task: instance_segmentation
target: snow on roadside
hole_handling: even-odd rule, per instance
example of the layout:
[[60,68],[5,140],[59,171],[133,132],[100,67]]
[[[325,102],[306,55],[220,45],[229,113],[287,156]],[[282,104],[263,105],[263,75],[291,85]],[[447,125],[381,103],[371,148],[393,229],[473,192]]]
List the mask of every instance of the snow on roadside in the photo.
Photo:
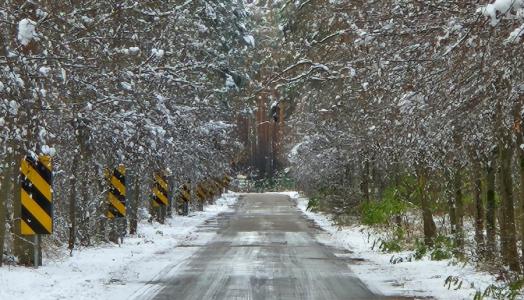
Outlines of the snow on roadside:
[[122,246],[110,245],[88,248],[73,253],[73,257],[68,257],[54,261],[44,260],[44,266],[37,269],[30,268],[5,266],[0,269],[0,300],[19,299],[29,300],[64,299],[87,300],[96,299],[128,299],[151,293],[151,289],[159,287],[148,283],[158,278],[168,276],[180,266],[185,259],[189,257],[196,251],[198,247],[176,247],[183,244],[196,245],[203,245],[212,239],[216,234],[215,232],[196,232],[197,227],[209,219],[215,217],[220,213],[232,210],[231,206],[237,201],[239,195],[232,193],[226,193],[213,204],[206,206],[203,212],[192,213],[190,217],[176,216],[167,220],[165,224],[141,222],[138,228],[138,236],[126,237]]
[[[369,232],[364,232],[365,226],[346,226],[342,227],[335,225],[329,216],[321,213],[306,211],[308,199],[299,197],[297,191],[285,193],[295,200],[299,209],[309,218],[313,220],[330,235],[318,235],[319,242],[350,250],[352,258],[360,258],[364,261],[357,263],[352,263],[350,267],[360,279],[372,289],[389,296],[399,296],[430,297],[449,300],[456,299],[472,299],[477,290],[484,291],[494,280],[493,276],[477,271],[470,265],[453,265],[450,260],[434,261],[427,259],[402,262],[394,264],[390,262],[393,255],[397,257],[406,257],[413,252],[389,253],[384,253],[372,249],[374,237],[369,238]],[[456,276],[464,282],[456,291],[453,285],[450,290],[444,285],[447,276]]]

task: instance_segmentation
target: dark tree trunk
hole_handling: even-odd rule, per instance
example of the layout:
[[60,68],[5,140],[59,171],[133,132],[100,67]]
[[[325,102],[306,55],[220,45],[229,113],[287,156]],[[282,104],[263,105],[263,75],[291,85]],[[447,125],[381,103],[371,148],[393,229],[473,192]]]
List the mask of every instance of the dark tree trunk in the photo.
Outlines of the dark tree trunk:
[[486,252],[488,258],[494,259],[494,254],[497,253],[496,240],[496,214],[497,208],[495,196],[495,160],[491,160],[493,161],[489,161],[486,167],[486,202],[487,206],[486,219],[487,247]]
[[140,202],[140,177],[138,172],[134,174],[133,178],[129,178],[130,180],[130,184],[132,187],[132,191],[131,195],[132,199],[130,199],[129,224],[129,230],[131,235],[137,234],[138,218],[138,210]]
[[513,183],[511,166],[513,153],[513,149],[510,145],[512,140],[508,139],[503,139],[507,142],[504,144],[503,140],[499,146],[500,168],[500,184],[503,218],[503,224],[504,230],[501,236],[501,240],[504,246],[502,254],[506,264],[509,266],[512,271],[520,272],[520,266],[516,240],[516,231],[514,205],[513,192]]
[[475,206],[475,239],[476,243],[477,251],[482,257],[485,249],[484,228],[484,205],[482,199],[482,187],[480,173],[480,164],[477,158],[474,158],[472,164],[472,173],[473,191],[473,195]]
[[77,194],[77,170],[78,164],[82,160],[78,159],[75,159],[71,169],[71,174],[69,178],[70,191],[69,202],[69,235],[68,248],[70,251],[71,256],[75,245],[76,237],[76,204],[78,195]]
[[433,219],[431,211],[431,207],[429,201],[427,198],[427,184],[426,173],[422,170],[417,170],[418,195],[419,195],[423,217],[424,241],[427,246],[433,246],[435,235],[436,237],[436,226]]
[[363,164],[362,175],[361,187],[361,191],[363,196],[363,201],[368,202],[370,201],[370,190],[369,192],[370,184],[370,164],[368,159],[366,159]]
[[463,202],[462,181],[461,170],[457,168],[454,178],[454,188],[455,206],[456,214],[455,243],[457,254],[462,254],[464,249],[464,233],[463,228],[464,206]]
[[517,152],[518,153],[517,157],[519,164],[519,183],[520,187],[519,192],[519,202],[520,206],[519,215],[518,219],[520,224],[520,231],[521,249],[522,257],[521,261],[524,261],[524,149],[522,145],[524,144],[524,128],[523,124],[522,111],[524,99],[524,95],[522,95],[519,100],[518,100],[514,109],[515,129]]
[[[6,225],[7,207],[8,195],[10,194],[11,186],[10,188],[11,182],[12,177],[10,168],[4,168],[0,174],[0,268],[2,265],[2,258],[4,251],[5,235]],[[5,161],[7,162],[11,159],[8,156]]]

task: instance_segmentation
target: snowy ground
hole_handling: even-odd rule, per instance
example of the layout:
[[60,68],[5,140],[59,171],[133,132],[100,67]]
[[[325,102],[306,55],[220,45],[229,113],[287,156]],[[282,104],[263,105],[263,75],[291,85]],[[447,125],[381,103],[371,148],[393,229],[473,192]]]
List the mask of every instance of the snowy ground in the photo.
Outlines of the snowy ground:
[[[319,213],[310,212],[306,210],[308,200],[300,197],[296,192],[286,193],[296,200],[298,208],[309,218],[313,220],[329,234],[320,235],[316,238],[323,243],[351,250],[350,257],[364,259],[356,264],[351,264],[350,268],[372,289],[376,290],[385,295],[399,295],[421,297],[427,297],[450,300],[455,299],[472,299],[477,290],[484,291],[494,280],[493,276],[476,271],[474,267],[469,265],[454,265],[450,260],[432,261],[428,259],[416,260],[409,262],[401,262],[393,265],[390,261],[393,254],[382,253],[371,249],[375,239],[364,226],[339,227],[334,225],[329,216]],[[457,276],[463,284],[452,285],[450,290],[445,285],[445,281],[448,276]],[[395,257],[408,257],[412,252],[394,253]]]
[[233,193],[228,193],[216,201],[215,205],[206,206],[203,212],[192,213],[190,217],[176,216],[167,220],[165,225],[156,223],[152,224],[143,221],[138,228],[139,236],[127,237],[121,247],[106,245],[102,247],[85,249],[74,253],[73,257],[67,257],[61,260],[53,261],[44,261],[44,266],[37,269],[18,267],[0,267],[0,299],[4,300],[17,299],[31,300],[60,299],[90,300],[95,299],[123,299],[138,298],[142,295],[151,293],[158,285],[153,284],[156,278],[168,276],[172,272],[176,271],[178,265],[196,251],[196,247],[183,247],[184,243],[203,244],[212,239],[216,233],[212,232],[196,232],[196,228],[207,220],[216,216],[220,213],[231,210],[230,206],[234,204],[239,197]]

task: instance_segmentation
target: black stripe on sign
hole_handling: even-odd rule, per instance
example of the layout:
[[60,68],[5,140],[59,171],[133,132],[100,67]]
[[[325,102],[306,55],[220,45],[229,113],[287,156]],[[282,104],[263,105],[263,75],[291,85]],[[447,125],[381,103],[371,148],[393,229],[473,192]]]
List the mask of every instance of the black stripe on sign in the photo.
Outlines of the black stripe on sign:
[[121,203],[122,203],[123,206],[126,206],[126,198],[123,196],[118,194],[112,193],[115,198]]
[[115,218],[120,218],[124,217],[114,206],[109,203],[108,207],[108,211],[112,213],[113,214]]
[[109,191],[111,193],[122,203],[124,204],[126,203],[126,199],[124,195],[120,194],[119,190],[113,186],[110,186]]
[[21,217],[27,224],[35,233],[36,234],[51,234],[51,232],[48,232],[44,226],[40,223],[38,221],[22,204],[21,211]]
[[159,191],[164,195],[166,196],[167,199],[167,190],[163,188],[160,184],[161,183],[155,182],[155,186],[158,190]]
[[21,186],[25,191],[52,219],[52,203],[43,196],[43,194],[33,185],[31,183],[28,179],[22,179],[21,182]]
[[35,161],[33,157],[29,155],[25,157],[25,159],[33,169],[37,171],[42,178],[50,185],[52,185],[52,172],[44,166],[41,162],[37,161]]
[[121,173],[120,173],[118,169],[115,168],[113,172],[114,177],[118,179],[125,188],[125,176]]
[[165,206],[166,205],[162,202],[163,201],[156,196],[153,196],[153,201],[154,201],[161,206]]

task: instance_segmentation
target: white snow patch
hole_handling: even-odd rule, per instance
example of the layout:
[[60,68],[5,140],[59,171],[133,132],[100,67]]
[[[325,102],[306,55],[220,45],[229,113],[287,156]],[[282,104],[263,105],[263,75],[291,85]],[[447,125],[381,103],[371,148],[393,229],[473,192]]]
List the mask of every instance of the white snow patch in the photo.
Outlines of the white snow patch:
[[128,53],[131,55],[135,55],[139,54],[140,50],[140,48],[138,47],[131,47],[129,48],[128,49]]
[[237,86],[233,78],[230,74],[226,74],[226,78],[225,85],[228,89],[236,89],[237,87]]
[[255,40],[253,36],[251,35],[245,35],[243,38],[245,42],[249,45],[253,47],[255,47]]
[[495,26],[500,22],[499,16],[504,16],[512,10],[516,10],[524,8],[524,0],[496,0],[492,3],[481,7],[476,11],[481,13],[485,16],[491,18],[491,26]]
[[164,50],[160,49],[153,48],[151,51],[153,56],[154,55],[157,59],[161,59],[164,56],[165,52]]
[[48,76],[49,73],[51,69],[49,67],[43,66],[39,68],[39,73],[43,75],[44,76]]
[[30,19],[26,18],[23,19],[18,22],[18,33],[17,37],[19,41],[22,45],[26,46],[33,40],[38,40],[37,34],[36,31],[36,22]]

